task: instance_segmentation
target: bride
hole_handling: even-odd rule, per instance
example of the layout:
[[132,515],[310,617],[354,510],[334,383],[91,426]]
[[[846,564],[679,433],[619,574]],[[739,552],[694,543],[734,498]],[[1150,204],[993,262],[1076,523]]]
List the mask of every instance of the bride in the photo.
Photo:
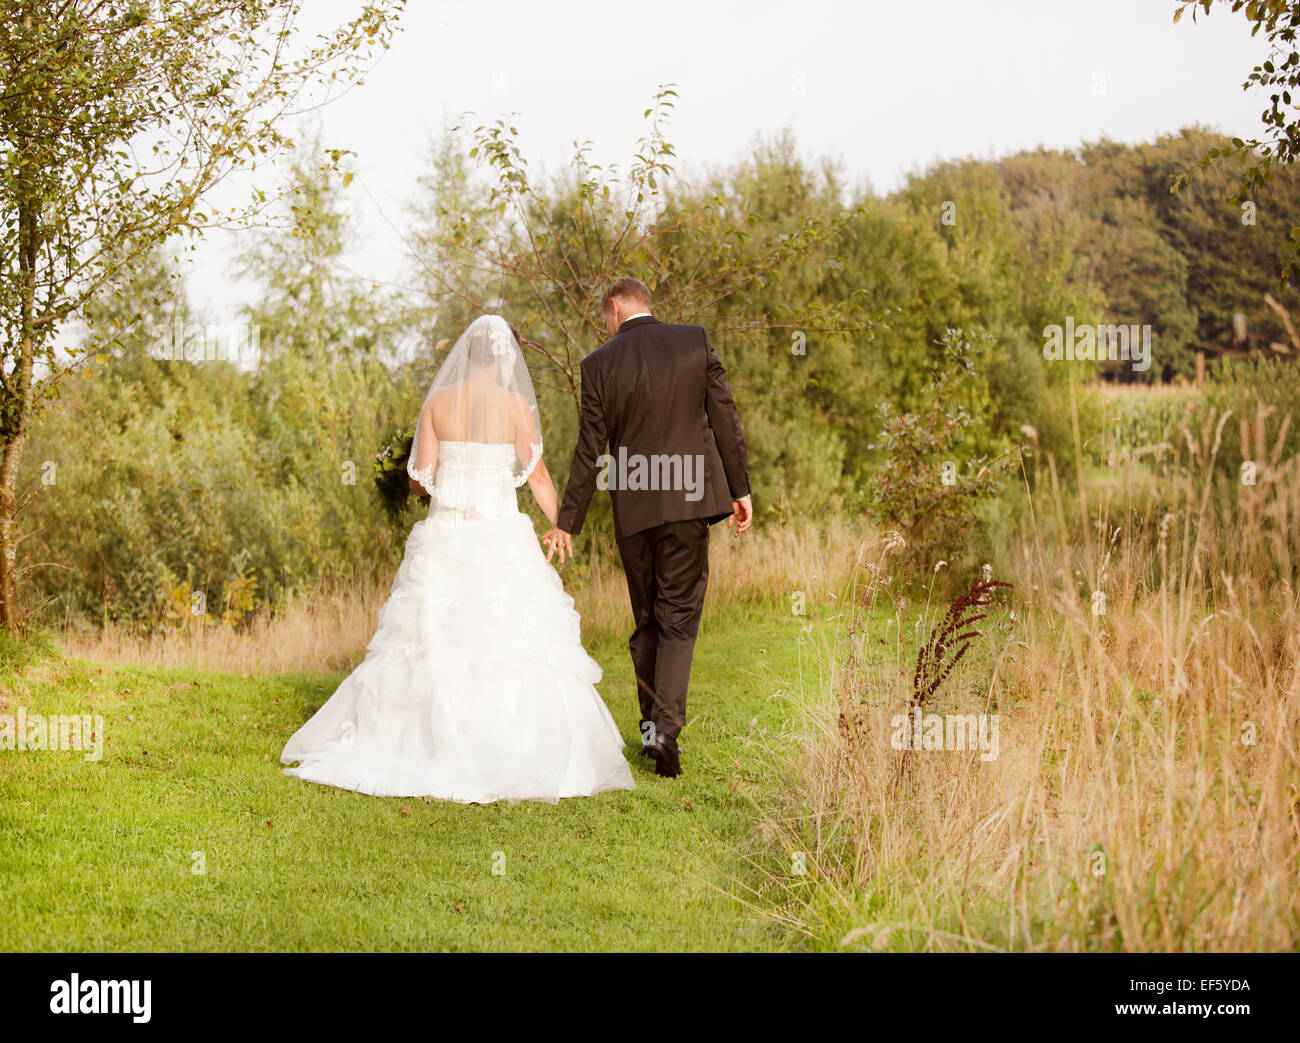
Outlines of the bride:
[[375,795],[422,796],[472,803],[527,799],[548,801],[634,787],[617,726],[593,685],[603,673],[580,643],[579,615],[540,548],[529,517],[518,509],[515,489],[526,482],[552,526],[556,522],[557,494],[542,457],[541,428],[531,381],[512,329],[500,316],[483,315],[458,339],[437,375],[420,412],[407,466],[408,475],[432,496],[428,516],[415,524],[364,659],[313,717],[290,738],[280,757],[287,775]]

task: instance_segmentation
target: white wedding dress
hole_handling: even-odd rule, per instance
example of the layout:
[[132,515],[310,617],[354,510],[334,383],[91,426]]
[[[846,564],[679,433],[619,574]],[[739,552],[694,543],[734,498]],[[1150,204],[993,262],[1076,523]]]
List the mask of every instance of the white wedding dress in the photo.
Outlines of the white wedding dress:
[[595,688],[603,672],[581,645],[578,613],[540,547],[531,520],[518,509],[512,444],[440,441],[435,481],[422,483],[433,490],[428,516],[415,524],[364,659],[311,719],[290,738],[281,755],[287,775],[375,795],[424,796],[469,803],[530,799],[550,802],[614,789],[635,789],[619,730]]

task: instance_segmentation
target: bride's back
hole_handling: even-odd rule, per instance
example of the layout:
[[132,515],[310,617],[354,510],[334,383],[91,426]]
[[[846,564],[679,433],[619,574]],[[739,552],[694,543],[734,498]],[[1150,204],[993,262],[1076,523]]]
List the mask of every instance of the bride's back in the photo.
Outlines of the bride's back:
[[[505,487],[512,489],[530,477],[541,456],[541,427],[531,383],[517,341],[508,324],[500,316],[480,316],[466,330],[441,365],[419,414],[407,463],[407,474],[430,492],[439,478],[450,480],[451,472],[493,472],[492,481],[507,479]],[[441,452],[439,446],[445,443],[448,451]]]
[[439,441],[490,443],[509,443],[515,440],[512,425],[512,404],[517,396],[489,379],[472,377],[458,383],[436,390],[430,397],[429,407],[435,435]]

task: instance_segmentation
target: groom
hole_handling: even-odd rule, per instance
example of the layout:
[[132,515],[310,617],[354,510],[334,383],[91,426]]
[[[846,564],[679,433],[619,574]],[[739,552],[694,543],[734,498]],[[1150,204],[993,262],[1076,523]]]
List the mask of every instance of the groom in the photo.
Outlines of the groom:
[[555,526],[544,538],[548,561],[557,553],[561,564],[572,555],[572,535],[580,532],[596,485],[610,490],[617,539],[636,625],[629,644],[638,685],[643,751],[656,761],[656,774],[669,777],[681,774],[677,738],[685,723],[687,689],[708,574],[709,526],[725,518],[737,537],[752,524],[746,443],[725,372],[702,327],[662,323],[651,315],[650,291],[639,280],[623,277],[611,283],[601,303],[609,341],[583,359],[580,425],[569,478]]

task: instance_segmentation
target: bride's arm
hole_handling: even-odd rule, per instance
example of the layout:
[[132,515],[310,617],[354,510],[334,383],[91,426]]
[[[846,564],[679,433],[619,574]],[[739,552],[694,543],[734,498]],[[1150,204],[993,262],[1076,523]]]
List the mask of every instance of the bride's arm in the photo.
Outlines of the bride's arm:
[[558,499],[557,492],[544,460],[540,458],[528,481],[529,486],[537,503],[552,526],[556,524],[558,509]]
[[418,481],[411,472],[416,471],[428,479],[430,486],[437,466],[438,448],[438,441],[434,432],[432,415],[427,407],[421,413],[408,460],[408,487],[411,494],[418,496],[431,495],[431,490]]
[[[521,463],[531,460],[536,439],[541,440],[534,425],[532,410],[521,396],[515,395],[511,417],[511,438],[515,445],[516,453]],[[544,459],[539,456],[537,462],[528,479],[528,484],[536,501],[551,525],[555,525],[558,512],[558,496]]]

